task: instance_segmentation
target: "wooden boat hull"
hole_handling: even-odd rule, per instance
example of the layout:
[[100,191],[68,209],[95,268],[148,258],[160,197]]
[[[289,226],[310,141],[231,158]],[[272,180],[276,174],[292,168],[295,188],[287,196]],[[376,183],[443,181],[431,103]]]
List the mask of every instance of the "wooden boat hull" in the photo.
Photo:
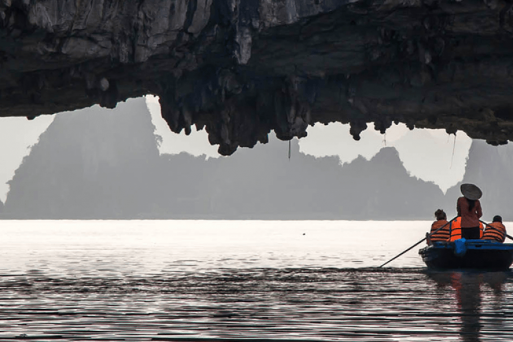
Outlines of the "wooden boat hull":
[[485,240],[467,240],[464,245],[465,250],[463,254],[457,255],[454,242],[446,243],[435,243],[418,251],[428,268],[437,269],[476,269],[499,270],[508,270],[513,262],[513,244],[505,244],[493,242]]

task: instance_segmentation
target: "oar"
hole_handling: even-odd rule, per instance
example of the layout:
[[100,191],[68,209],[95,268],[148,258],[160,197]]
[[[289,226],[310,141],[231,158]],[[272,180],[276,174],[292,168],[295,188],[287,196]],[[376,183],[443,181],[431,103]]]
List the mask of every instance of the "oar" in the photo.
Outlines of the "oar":
[[[427,237],[424,237],[424,238],[415,244],[399,254],[393,258],[386,262],[377,268],[380,268],[394,260],[410,250],[415,247],[419,244],[423,242]],[[429,234],[429,236],[431,236],[443,228],[451,222],[457,218],[457,216],[447,222],[446,224],[436,230],[432,233]]]
[[[494,229],[496,229],[496,228],[485,222],[481,220],[478,221],[482,223],[485,225]],[[505,234],[505,236],[512,240],[513,240],[513,237],[507,234]]]

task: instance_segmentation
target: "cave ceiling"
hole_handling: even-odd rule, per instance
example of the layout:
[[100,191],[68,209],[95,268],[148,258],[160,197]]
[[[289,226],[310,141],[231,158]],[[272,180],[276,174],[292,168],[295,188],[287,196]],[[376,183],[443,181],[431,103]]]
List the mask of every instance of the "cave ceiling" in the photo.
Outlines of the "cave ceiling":
[[334,122],[349,123],[355,140],[371,121],[377,130],[383,132],[394,123],[404,122],[409,128],[443,128],[449,133],[464,131],[471,137],[496,145],[513,139],[513,3],[504,1],[387,0],[118,0],[0,0],[0,116],[23,116],[29,118],[87,107],[96,104],[113,109],[119,101],[148,94],[159,95],[163,117],[172,131],[189,133],[193,125],[208,132],[210,143],[219,145],[219,154],[230,155],[239,147],[253,147],[257,142],[265,143],[271,130],[282,140],[305,136],[308,125]]

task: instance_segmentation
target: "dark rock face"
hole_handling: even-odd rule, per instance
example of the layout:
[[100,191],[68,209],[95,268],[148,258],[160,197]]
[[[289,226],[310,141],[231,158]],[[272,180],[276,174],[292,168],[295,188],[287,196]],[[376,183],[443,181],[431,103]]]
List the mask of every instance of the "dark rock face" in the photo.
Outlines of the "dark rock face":
[[43,1],[1,0],[0,8],[0,116],[35,116],[86,107],[96,103],[111,108],[125,99],[150,93],[160,96],[162,114],[174,132],[190,131],[192,125],[207,129],[211,144],[220,144],[219,153],[229,155],[239,146],[252,147],[258,142],[267,142],[268,133],[273,129],[281,140],[304,136],[307,125],[337,121],[351,124],[351,133],[356,140],[369,122],[374,122],[377,129],[384,132],[394,122],[404,122],[410,127],[445,128],[450,134],[462,129],[472,138],[486,139],[491,144],[502,144],[513,138],[513,98],[510,94],[513,83],[513,21],[510,3],[498,0],[477,1],[389,0],[350,1],[344,0],[97,0],[84,1],[52,0]]

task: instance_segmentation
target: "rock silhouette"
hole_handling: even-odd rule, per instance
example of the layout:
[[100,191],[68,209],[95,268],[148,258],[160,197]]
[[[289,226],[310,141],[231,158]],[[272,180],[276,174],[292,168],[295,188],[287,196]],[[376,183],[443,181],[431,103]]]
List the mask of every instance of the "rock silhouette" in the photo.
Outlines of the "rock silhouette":
[[351,133],[356,140],[371,121],[383,132],[394,122],[402,122],[413,128],[445,128],[450,134],[462,129],[471,137],[485,140],[492,145],[504,144],[513,137],[510,112],[513,108],[511,66],[513,32],[509,5],[492,1],[459,1],[454,2],[378,0],[351,2],[335,0],[165,0],[161,1],[109,0],[71,2],[63,0],[32,1],[11,0],[0,3],[0,116],[25,116],[30,119],[40,115],[82,108],[96,104],[113,109],[119,101],[147,94],[159,95],[164,118],[174,132],[190,132],[192,126],[206,128],[211,144],[219,144],[219,154],[230,155],[239,147],[252,147],[259,142],[266,143],[270,132],[274,131],[280,140],[306,136],[306,127],[314,123],[342,122],[351,124]]

